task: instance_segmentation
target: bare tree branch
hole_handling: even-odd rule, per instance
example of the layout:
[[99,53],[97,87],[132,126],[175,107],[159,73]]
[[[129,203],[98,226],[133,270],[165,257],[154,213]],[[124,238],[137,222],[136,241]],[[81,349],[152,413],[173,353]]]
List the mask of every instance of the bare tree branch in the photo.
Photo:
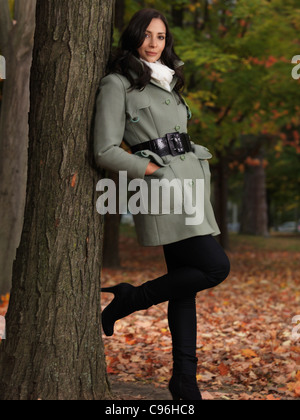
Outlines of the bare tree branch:
[[1,9],[0,18],[0,48],[1,52],[5,53],[6,48],[8,40],[10,30],[11,30],[13,24],[11,19],[9,7],[8,0],[0,0],[0,11]]

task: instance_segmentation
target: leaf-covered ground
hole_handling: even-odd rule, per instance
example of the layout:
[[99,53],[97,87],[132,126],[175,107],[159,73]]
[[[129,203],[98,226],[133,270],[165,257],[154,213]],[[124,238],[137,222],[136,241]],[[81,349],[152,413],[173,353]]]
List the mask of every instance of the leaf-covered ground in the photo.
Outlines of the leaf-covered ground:
[[[300,337],[300,326],[292,323],[293,318],[300,314],[300,236],[287,251],[291,241],[285,238],[279,238],[261,243],[257,246],[249,245],[249,241],[233,240],[229,255],[232,266],[230,277],[219,287],[199,294],[197,300],[198,324],[198,346],[197,355],[199,359],[198,380],[204,399],[255,400],[300,399]],[[132,395],[130,399],[149,399],[142,389],[153,390],[152,395],[160,395],[157,391],[161,390],[162,400],[167,394],[167,385],[172,372],[171,339],[167,322],[167,304],[162,304],[145,311],[141,311],[117,322],[114,336],[109,338],[103,336],[106,350],[108,372],[116,389],[121,387],[123,395],[119,395],[119,399],[126,399],[126,383]],[[129,282],[136,285],[159,276],[166,272],[162,248],[143,248],[138,246],[135,237],[122,236],[120,243],[122,266],[120,270],[102,270],[102,286],[114,285],[120,282]],[[8,304],[9,296],[4,296],[0,302],[0,316],[5,316]],[[111,301],[112,295],[102,294],[103,308]]]
[[[282,246],[277,250],[271,250],[262,246],[258,248],[240,241],[235,244],[233,238],[231,249],[228,253],[233,267],[230,276],[220,287],[199,293],[197,300],[198,326],[198,346],[197,355],[199,359],[198,380],[204,399],[268,400],[300,398],[300,339],[295,339],[292,332],[300,334],[300,328],[291,322],[295,316],[300,315],[300,252],[284,250],[283,239],[275,238]],[[110,376],[124,383],[151,384],[157,387],[166,388],[172,372],[171,338],[167,321],[167,304],[161,304],[145,311],[141,311],[117,322],[114,336],[109,338],[103,336],[106,350],[108,371]],[[135,286],[166,273],[162,248],[145,248],[139,247],[134,237],[129,238],[122,236],[120,245],[122,262],[122,269],[118,270],[103,269],[102,280],[104,287],[127,281]],[[113,295],[103,294],[102,299],[103,309],[111,300]],[[299,243],[296,249],[300,249],[300,238]]]

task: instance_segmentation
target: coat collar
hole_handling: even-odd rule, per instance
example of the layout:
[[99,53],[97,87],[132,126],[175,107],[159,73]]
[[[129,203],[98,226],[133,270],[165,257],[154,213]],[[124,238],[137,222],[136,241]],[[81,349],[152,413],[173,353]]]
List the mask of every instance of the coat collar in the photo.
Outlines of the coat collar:
[[[152,79],[151,79],[150,83],[170,93],[170,91],[162,86],[160,83]],[[178,79],[176,75],[174,75],[173,79],[170,85],[171,91],[173,91],[173,90],[176,85]],[[184,62],[180,60],[175,63],[175,69],[184,65]],[[140,59],[136,57],[133,58],[142,66],[144,66],[144,65]],[[131,72],[134,77],[136,77],[136,73],[132,71]]]

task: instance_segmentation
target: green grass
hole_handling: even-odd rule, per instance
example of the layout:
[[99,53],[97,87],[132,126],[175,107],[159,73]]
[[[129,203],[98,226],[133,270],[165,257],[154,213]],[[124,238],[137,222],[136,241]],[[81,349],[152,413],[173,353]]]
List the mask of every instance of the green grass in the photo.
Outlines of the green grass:
[[[270,251],[279,251],[296,252],[300,252],[300,234],[294,234],[272,233],[270,237],[264,238],[266,237],[248,235],[230,234],[230,250],[235,251],[246,248],[251,249]],[[121,235],[130,238],[136,238],[135,228],[131,226],[127,225],[121,224],[120,231]]]
[[244,247],[252,248],[257,250],[274,251],[300,252],[300,234],[285,234],[273,233],[267,238],[259,236],[244,235],[234,234],[230,234],[230,248],[234,251]]
[[136,233],[135,228],[134,226],[131,226],[127,224],[120,224],[120,234],[123,236],[130,238],[135,238],[137,237]]

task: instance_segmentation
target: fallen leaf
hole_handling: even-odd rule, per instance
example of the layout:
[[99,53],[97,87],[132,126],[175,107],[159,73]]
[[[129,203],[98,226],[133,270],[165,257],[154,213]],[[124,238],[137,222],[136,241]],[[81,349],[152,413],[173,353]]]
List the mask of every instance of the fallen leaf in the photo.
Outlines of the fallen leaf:
[[218,367],[219,371],[221,375],[222,376],[224,376],[228,375],[229,371],[228,365],[227,367],[224,363],[221,363]]
[[295,395],[299,397],[300,395],[300,381],[298,381],[295,386],[294,389]]
[[267,395],[266,399],[269,400],[273,400],[271,401],[276,400],[281,400],[281,398],[275,398],[273,394],[268,394],[270,395]]
[[253,350],[249,349],[243,349],[242,352],[243,356],[245,356],[247,358],[258,357],[258,356]]

